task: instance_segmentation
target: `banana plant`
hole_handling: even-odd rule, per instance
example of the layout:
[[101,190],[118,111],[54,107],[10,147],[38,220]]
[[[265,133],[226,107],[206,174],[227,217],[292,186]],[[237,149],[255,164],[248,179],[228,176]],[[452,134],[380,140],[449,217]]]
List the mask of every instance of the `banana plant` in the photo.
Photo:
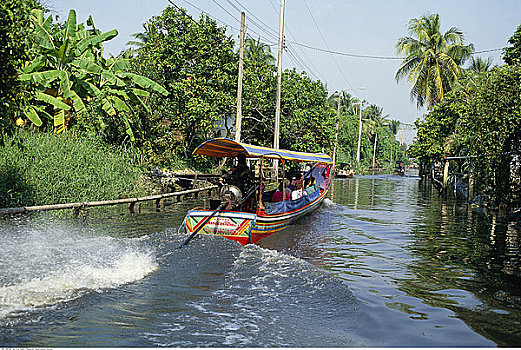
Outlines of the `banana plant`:
[[[42,125],[41,115],[52,120],[57,133],[65,131],[71,119],[85,113],[88,102],[94,99],[102,101],[103,110],[110,116],[119,115],[126,127],[126,131],[134,141],[134,135],[127,115],[136,104],[148,109],[142,98],[147,97],[152,91],[167,95],[167,90],[150,79],[124,71],[129,67],[130,60],[122,58],[103,59],[103,42],[110,40],[118,34],[116,29],[103,33],[95,27],[93,19],[89,17],[86,23],[90,29],[86,29],[85,24],[76,24],[76,11],[70,10],[67,21],[62,25],[53,24],[52,16],[45,18],[41,10],[33,10],[33,22],[38,55],[22,69],[19,76],[22,81],[29,81],[36,85],[38,91],[34,97],[35,102],[26,108],[25,115],[37,126]],[[52,110],[52,115],[47,111]]]

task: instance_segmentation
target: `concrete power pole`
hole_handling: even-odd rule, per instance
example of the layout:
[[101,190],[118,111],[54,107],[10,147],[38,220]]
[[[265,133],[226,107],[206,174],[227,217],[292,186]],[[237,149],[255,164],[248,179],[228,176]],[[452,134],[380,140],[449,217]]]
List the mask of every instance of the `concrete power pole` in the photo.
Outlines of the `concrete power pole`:
[[[274,136],[273,149],[279,149],[279,140],[280,120],[281,98],[282,69],[282,60],[283,40],[284,20],[284,16],[285,0],[281,0],[280,11],[279,31],[278,52],[277,86],[276,108],[275,117],[275,123]],[[275,179],[278,183],[278,160],[274,160],[274,165]]]
[[376,132],[375,134],[375,138],[374,145],[373,156],[372,167],[374,171],[375,165],[375,159],[377,143],[378,138],[378,134]]
[[338,98],[337,111],[336,130],[335,137],[335,145],[333,153],[333,168],[337,167],[336,166],[336,156],[338,145],[338,132],[339,124],[340,112],[342,95],[342,91],[340,91],[339,94]]
[[362,124],[362,102],[359,103],[360,108],[359,121],[359,130],[358,141],[357,152],[357,156],[356,160],[358,164],[360,161],[361,142]]
[[235,141],[240,143],[241,137],[242,110],[242,87],[243,73],[244,51],[245,29],[245,12],[241,12],[241,25],[240,38],[239,61],[238,83],[237,94],[236,131],[235,136]]

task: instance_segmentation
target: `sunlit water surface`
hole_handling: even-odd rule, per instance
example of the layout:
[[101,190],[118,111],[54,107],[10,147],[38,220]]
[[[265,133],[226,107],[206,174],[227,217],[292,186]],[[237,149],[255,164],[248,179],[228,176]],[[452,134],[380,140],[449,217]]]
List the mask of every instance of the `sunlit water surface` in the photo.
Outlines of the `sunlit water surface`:
[[179,347],[239,347],[462,346],[521,346],[521,299],[518,233],[512,226],[471,210],[464,202],[443,198],[427,184],[412,176],[373,175],[335,181],[329,197],[321,208],[286,230],[245,248],[231,241],[209,237],[199,237],[182,249],[176,249],[186,236],[177,232],[187,209],[200,204],[194,201],[171,206],[171,212],[124,215],[75,221],[53,219],[47,215],[0,220],[0,347],[145,347],[156,346]]

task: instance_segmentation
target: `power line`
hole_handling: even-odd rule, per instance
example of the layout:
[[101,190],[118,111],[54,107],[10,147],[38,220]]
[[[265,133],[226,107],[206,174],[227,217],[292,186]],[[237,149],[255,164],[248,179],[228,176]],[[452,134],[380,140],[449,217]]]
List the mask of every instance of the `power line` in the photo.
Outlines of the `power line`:
[[[182,0],[186,3],[194,8],[198,10],[202,13],[213,19],[218,22],[222,23],[226,26],[231,28],[238,32],[241,30],[211,15],[207,12],[199,7],[193,4],[187,0]],[[249,29],[252,33],[254,33],[259,37],[266,41],[268,41],[268,40],[253,30]],[[171,4],[175,6],[179,9],[179,7],[178,7],[169,0],[168,0]],[[271,45],[269,46],[274,46],[272,45]]]
[[[354,58],[359,58],[383,60],[401,60],[405,59],[404,57],[355,54],[346,52],[334,51],[330,49],[314,17],[311,12],[306,0],[303,0],[322,39],[326,45],[326,49],[313,46],[298,42],[288,27],[288,32],[294,41],[289,41],[286,43],[295,45],[298,47],[306,48],[312,50],[326,53]],[[267,25],[244,6],[236,0],[233,0],[254,18],[258,21],[255,21],[250,18],[250,20],[254,25],[273,39],[278,39],[270,31],[277,33]],[[207,12],[193,4],[187,0],[183,0],[184,2],[203,13],[209,17],[239,32],[239,29],[211,15]],[[317,74],[318,70],[311,60],[302,49],[301,51],[315,71],[308,65],[304,64],[309,73],[316,77],[322,76],[322,74]],[[475,51],[471,55],[493,52],[502,51],[503,47],[494,49]],[[196,24],[200,27],[199,23],[182,11],[183,10],[170,0],[166,0],[175,7]],[[216,4],[231,17],[238,21],[238,19],[215,0],[211,0]],[[337,61],[333,59],[339,69],[346,83],[353,89],[351,85],[347,80]],[[248,30],[267,42],[270,41],[252,29]],[[240,13],[240,9],[228,0],[225,0]],[[306,61],[299,57],[293,48],[293,55],[298,57],[302,63]],[[269,2],[278,15],[278,11],[271,0]],[[209,51],[213,51],[220,47],[221,43],[218,47]],[[278,44],[268,44],[268,46],[274,46]],[[196,58],[203,54],[199,54]],[[268,29],[263,29],[263,26]],[[259,23],[263,25],[262,27]]]
[[[278,33],[256,16],[243,5],[236,0],[232,0],[246,12],[250,15],[249,22],[250,22],[256,26],[262,31],[273,38],[278,40]],[[241,9],[240,9],[229,0],[226,0],[229,4],[233,6],[237,11],[241,12]]]
[[[224,44],[228,41],[226,40],[222,40],[218,37],[215,43],[221,42],[215,47],[205,52],[199,54],[185,61],[192,61],[204,55],[212,52],[217,50],[218,49]],[[195,21],[192,17],[186,13],[186,9],[185,11],[179,7],[171,0],[166,0],[172,5],[181,13],[186,17],[187,17],[199,27],[199,28],[204,29],[199,22]],[[213,34],[209,33],[209,34],[213,37]],[[188,3],[186,0],[185,1]]]
[[[378,59],[383,60],[403,60],[405,57],[391,56],[384,56],[364,55],[348,53],[345,52],[333,51],[328,48],[327,49],[315,47],[294,41],[290,43],[306,48],[314,50],[328,53],[338,55],[346,56],[356,58]],[[491,52],[504,50],[501,48],[496,49],[492,49],[472,52],[471,55]]]
[[[207,12],[186,0],[182,0],[186,3],[194,8],[198,10],[202,13],[215,20],[216,21],[221,23],[235,30],[239,31],[239,29],[234,27],[219,19],[211,15]],[[169,0],[169,2],[175,6],[176,5],[171,2]],[[179,9],[177,6],[176,7]]]
[[[298,46],[296,46],[307,60],[313,69],[312,69],[308,66],[307,70],[308,69],[309,73],[316,77],[316,80],[320,80],[325,81],[325,79],[320,79],[321,75],[323,78],[323,76],[313,63],[314,62],[310,59],[302,48]],[[288,34],[296,41],[296,39],[289,27],[290,26],[286,24],[285,26],[287,29]],[[279,11],[274,5],[272,0],[270,0],[270,3],[273,9],[277,15],[279,15]],[[306,61],[302,58],[300,59],[304,62]],[[296,49],[294,54],[298,56],[296,53]],[[289,44],[288,47],[290,46]]]
[[[318,31],[324,43],[328,49],[329,51],[329,47],[317,23],[308,5],[306,0],[303,0],[306,7]],[[332,54],[332,58],[340,72],[344,80],[351,89],[353,89],[352,85],[350,83],[345,76],[343,72],[343,71],[333,55]]]
[[301,57],[299,57],[297,53],[296,53],[288,46],[285,51],[286,51],[288,55],[296,64],[296,65],[301,67],[303,71],[308,72],[309,75],[315,80],[320,80],[305,62]]

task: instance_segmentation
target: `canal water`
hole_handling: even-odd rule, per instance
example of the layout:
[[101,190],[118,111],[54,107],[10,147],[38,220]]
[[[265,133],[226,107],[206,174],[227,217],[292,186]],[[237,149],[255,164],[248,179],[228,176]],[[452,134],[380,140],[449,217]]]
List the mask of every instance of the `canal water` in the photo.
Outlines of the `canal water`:
[[453,197],[444,198],[428,184],[413,176],[371,175],[335,181],[329,197],[320,209],[283,231],[245,249],[233,242],[213,237],[198,237],[182,249],[176,249],[186,236],[177,231],[187,209],[200,204],[196,201],[173,205],[170,212],[126,215],[116,212],[74,221],[54,218],[47,214],[0,220],[0,347],[208,347],[346,347],[425,346],[442,347],[521,346],[521,276],[519,264],[519,234],[514,225],[480,213]]

